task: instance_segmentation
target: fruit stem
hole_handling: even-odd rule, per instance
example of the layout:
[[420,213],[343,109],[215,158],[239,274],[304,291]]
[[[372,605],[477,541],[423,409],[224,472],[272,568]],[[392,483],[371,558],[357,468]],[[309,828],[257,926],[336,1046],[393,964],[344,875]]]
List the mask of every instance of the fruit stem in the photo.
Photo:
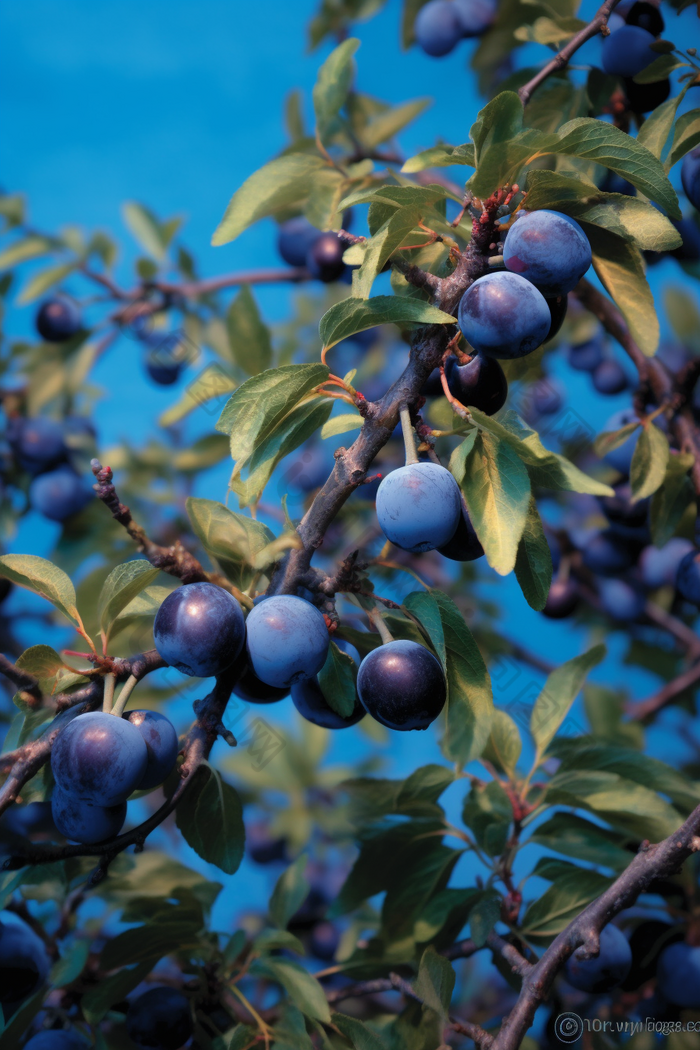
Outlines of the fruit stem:
[[405,459],[406,465],[417,464],[419,461],[416,449],[414,430],[411,423],[409,406],[404,402],[400,407],[400,417],[405,448]]
[[124,684],[117,699],[112,708],[110,713],[120,718],[124,712],[127,702],[136,685],[138,684],[138,679],[132,674]]
[[382,640],[382,644],[387,644],[394,641],[394,639],[387,627],[383,619],[379,609],[375,604],[374,608],[366,610],[368,618],[376,628]]
[[103,712],[106,713],[111,713],[113,702],[114,693],[116,681],[116,677],[114,673],[110,673],[105,676],[104,687]]

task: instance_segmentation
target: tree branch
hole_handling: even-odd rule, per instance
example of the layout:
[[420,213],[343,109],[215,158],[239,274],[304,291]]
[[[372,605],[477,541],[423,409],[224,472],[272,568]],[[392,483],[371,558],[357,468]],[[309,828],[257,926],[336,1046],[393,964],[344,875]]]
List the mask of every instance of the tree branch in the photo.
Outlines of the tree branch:
[[550,75],[564,68],[579,48],[590,39],[598,34],[607,24],[610,15],[620,0],[605,0],[590,23],[573,36],[569,42],[528,82],[520,88],[518,93],[523,105],[527,103],[534,92]]
[[36,701],[41,701],[43,697],[38,681],[34,676],[20,669],[5,656],[0,653],[0,673],[10,680],[20,691],[27,694]]
[[700,682],[700,661],[679,675],[646,699],[635,702],[631,702],[626,705],[626,712],[633,721],[643,721],[669,704],[678,696],[688,689]]
[[154,283],[154,287],[166,294],[177,294],[189,298],[196,298],[228,288],[248,284],[266,284],[292,282],[297,283],[312,279],[309,271],[303,267],[244,271],[198,281],[179,283],[158,281]]

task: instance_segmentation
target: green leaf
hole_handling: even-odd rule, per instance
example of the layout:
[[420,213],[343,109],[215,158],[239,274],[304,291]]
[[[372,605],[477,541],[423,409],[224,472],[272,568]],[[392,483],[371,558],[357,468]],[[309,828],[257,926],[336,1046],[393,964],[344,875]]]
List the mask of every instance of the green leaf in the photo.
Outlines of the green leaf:
[[161,427],[168,427],[174,425],[182,420],[193,411],[210,401],[233,391],[237,388],[238,383],[217,364],[212,364],[205,368],[186,388],[177,402],[159,416],[158,422]]
[[74,685],[87,683],[88,679],[82,675],[75,672],[51,646],[40,644],[30,647],[16,661],[18,667],[37,678],[42,692],[49,695],[72,688]]
[[583,227],[590,241],[593,254],[593,264],[596,274],[624,317],[634,340],[646,356],[653,356],[659,344],[659,324],[654,305],[653,297],[646,278],[642,258],[638,249],[614,234],[584,222]]
[[154,581],[160,570],[152,567],[146,560],[135,560],[118,565],[107,577],[98,598],[98,613],[100,628],[107,640],[109,638],[110,628],[118,616],[132,600]]
[[313,92],[313,101],[317,133],[320,139],[324,140],[345,102],[352,80],[354,72],[353,56],[360,45],[360,40],[350,37],[334,49],[320,68]]
[[665,311],[671,325],[673,332],[682,343],[692,349],[695,355],[700,354],[700,313],[694,296],[682,288],[674,286],[664,288],[663,299]]
[[570,660],[563,664],[549,675],[541,692],[534,705],[530,722],[530,729],[537,748],[536,764],[540,760],[566,716],[578,694],[588,673],[601,662],[606,654],[605,645],[596,645],[585,653]]
[[16,241],[0,253],[0,269],[8,269],[28,260],[37,258],[50,252],[53,244],[45,238],[37,235],[32,235]]
[[[272,1030],[274,1041],[274,1050],[316,1050],[306,1030],[306,1024],[304,1016],[292,1002],[287,1002],[283,1007],[282,1016]],[[249,1045],[247,1044],[242,1050],[249,1050]],[[324,1050],[328,1050],[328,1046],[324,1046]]]
[[683,515],[689,506],[695,499],[695,492],[688,473],[694,462],[694,457],[692,453],[669,454],[664,481],[652,496],[650,508],[650,526],[653,542],[658,547],[663,547],[674,535]]
[[320,432],[320,436],[324,440],[362,427],[364,421],[361,415],[354,413],[344,413],[333,416],[323,425]]
[[682,114],[675,124],[673,141],[665,163],[667,172],[684,156],[700,142],[700,109],[695,109]]
[[239,293],[230,303],[226,318],[230,343],[235,361],[248,375],[256,375],[270,366],[272,358],[272,350],[270,334],[260,315],[255,299],[249,285],[243,285]]
[[392,255],[409,236],[421,218],[422,209],[408,207],[397,210],[365,244],[363,261],[353,280],[353,292],[356,297],[368,299],[374,281]]
[[671,54],[662,54],[647,66],[632,79],[636,84],[648,84],[667,79],[671,73],[680,68],[687,67],[689,63]]
[[514,774],[522,749],[522,743],[519,729],[514,720],[503,710],[496,708],[493,714],[491,733],[484,755],[490,761],[500,770],[510,775]]
[[279,929],[285,929],[293,915],[297,912],[309,893],[310,885],[305,875],[308,862],[308,857],[303,853],[295,862],[286,869],[278,879],[270,899],[269,908],[271,919]]
[[469,144],[460,148],[463,152],[456,154],[454,147],[445,145],[431,147],[406,160],[400,170],[404,173],[409,174],[432,168],[448,166],[455,164],[467,165],[475,168],[474,146]]
[[0,557],[0,575],[46,598],[70,620],[78,626],[82,623],[76,606],[75,590],[69,577],[63,571],[46,559],[32,555],[7,554]]
[[112,624],[110,635],[112,639],[121,631],[127,627],[145,620],[152,622],[160,606],[171,591],[168,587],[154,586],[147,588],[127,605]]
[[356,1018],[334,1012],[331,1016],[331,1022],[350,1043],[355,1050],[387,1050],[387,1047],[378,1034],[373,1031],[362,1021]]
[[365,299],[350,297],[331,307],[322,318],[319,326],[320,334],[324,347],[329,348],[344,339],[358,332],[384,324],[393,323],[400,326],[419,324],[455,324],[456,318],[421,300],[396,296],[377,296],[370,299]]
[[489,856],[498,857],[504,852],[513,818],[513,808],[507,794],[499,782],[494,780],[484,784],[473,784],[463,806],[463,822],[473,830],[477,843]]
[[302,942],[294,935],[287,930],[273,929],[268,929],[259,934],[253,942],[251,951],[256,954],[263,954],[282,949],[295,952],[301,956],[305,955],[306,950]]
[[76,269],[75,264],[71,263],[57,265],[33,275],[24,287],[17,299],[18,305],[26,305],[42,296],[50,289],[60,283]]
[[232,511],[219,502],[200,498],[189,497],[186,504],[187,512],[194,531],[207,553],[217,561],[231,581],[245,588],[254,576],[253,566],[257,555],[276,539],[271,530],[261,522]]
[[448,691],[445,736],[440,745],[447,757],[463,766],[480,756],[489,738],[493,713],[493,705],[490,679],[481,654],[468,627],[456,606],[448,596],[441,591],[432,589],[424,592],[413,592],[405,599],[405,607],[417,617],[425,629],[442,664],[446,677]]
[[433,101],[429,98],[422,98],[403,103],[387,109],[374,118],[362,129],[360,137],[363,144],[368,150],[372,150],[391,139],[400,131],[420,115]]
[[552,562],[551,555],[535,499],[531,497],[530,507],[521,539],[518,548],[515,566],[515,573],[522,591],[529,605],[537,611],[541,611],[546,603],[552,579]]
[[122,207],[123,218],[128,228],[139,244],[148,254],[160,262],[165,258],[166,245],[160,222],[151,211],[144,206],[136,202],[125,202]]
[[81,974],[87,962],[90,951],[90,944],[88,940],[77,940],[65,949],[58,961],[51,967],[50,982],[54,988],[64,988],[73,983]]
[[651,424],[642,427],[632,458],[630,474],[633,502],[650,496],[658,490],[664,481],[670,453],[668,439],[660,428]]
[[609,823],[635,835],[641,839],[648,838],[655,841],[668,837],[678,828],[682,821],[680,813],[653,790],[646,786],[607,770],[567,770],[564,764],[548,784],[546,799],[548,804],[561,804],[579,808],[584,807]]
[[256,1028],[242,1024],[238,1024],[232,1031],[226,1045],[225,1050],[250,1050],[250,1047],[255,1045],[257,1034]]
[[477,947],[483,947],[489,935],[498,921],[500,921],[501,901],[498,896],[487,895],[477,902],[471,910],[469,915],[470,931],[471,937]]
[[450,462],[450,468],[464,494],[472,523],[485,552],[489,564],[501,575],[507,575],[514,570],[519,544],[529,516],[531,493],[528,471],[511,444],[483,431],[479,431],[471,441],[465,440],[455,451]]
[[330,1010],[322,986],[311,974],[295,961],[278,957],[269,957],[254,962],[250,969],[252,975],[267,977],[275,981],[284,987],[293,1002],[304,1014],[325,1024],[330,1024]]
[[353,713],[357,700],[356,686],[357,674],[357,666],[351,656],[340,649],[336,643],[331,641],[327,660],[318,675],[318,681],[324,697],[332,710],[342,717],[349,718]]
[[81,1010],[89,1024],[96,1025],[102,1021],[113,1005],[123,1002],[126,996],[139,984],[143,981],[153,967],[153,961],[147,961],[138,965],[125,969],[109,977],[102,977],[98,985],[94,986],[81,997]]
[[588,863],[611,868],[618,872],[626,869],[630,862],[630,851],[623,848],[619,831],[613,831],[602,827],[576,814],[565,812],[557,812],[548,820],[537,827],[528,841],[544,846],[567,857],[571,857]]
[[231,454],[239,471],[255,450],[274,430],[302,399],[328,378],[329,369],[323,364],[303,364],[299,365],[287,365],[265,371],[249,379],[237,389],[224,408],[216,425],[218,430],[231,436]]
[[[175,904],[156,905],[153,916],[144,924],[123,931],[108,941],[100,957],[102,969],[108,971],[132,964],[150,962],[152,966],[159,959],[182,950],[186,951],[197,946],[202,925],[202,908],[191,898],[187,903],[180,901]],[[152,907],[150,900],[147,907]]]
[[548,941],[562,930],[593,900],[604,892],[612,881],[596,872],[580,869],[561,877],[539,898],[528,907],[522,921],[522,929],[525,937],[539,941]]
[[310,181],[316,173],[325,168],[327,162],[318,156],[302,153],[288,153],[271,161],[248,178],[230,200],[224,215],[212,238],[212,245],[219,246],[234,240],[246,229],[261,218],[299,205],[308,197]]
[[433,946],[429,946],[424,952],[420,961],[418,974],[414,984],[414,989],[425,1005],[444,1019],[448,1014],[456,977],[454,970],[450,962],[443,956],[438,954]]
[[[309,438],[327,422],[334,405],[333,399],[323,396],[318,396],[304,401],[296,406],[262,441],[258,442],[248,463],[248,475],[245,481],[238,479],[240,460],[232,475],[231,486],[239,497],[239,504],[243,507],[257,503],[277,464]],[[236,440],[232,433],[232,443]]]
[[235,874],[243,857],[245,834],[240,797],[234,788],[223,780],[220,774],[208,764],[204,762],[193,775],[193,783],[185,793],[176,810],[177,825],[186,841],[202,859],[217,866],[227,874]]

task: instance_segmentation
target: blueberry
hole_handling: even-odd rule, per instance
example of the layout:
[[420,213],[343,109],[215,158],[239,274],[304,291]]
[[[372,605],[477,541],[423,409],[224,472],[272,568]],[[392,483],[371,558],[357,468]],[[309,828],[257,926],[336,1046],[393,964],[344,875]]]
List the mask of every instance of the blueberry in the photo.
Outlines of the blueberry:
[[327,702],[320,687],[317,676],[294,683],[291,688],[291,697],[297,711],[308,721],[323,728],[331,730],[342,729],[354,725],[364,717],[366,712],[363,706],[357,700],[350,716],[344,717],[336,713]]
[[559,295],[552,297],[546,296],[545,298],[550,311],[550,327],[545,340],[547,342],[555,337],[560,330],[567,315],[568,309],[568,299],[566,295]]
[[124,801],[137,787],[145,775],[148,755],[146,745],[139,731],[126,720],[101,712],[91,712],[74,717],[57,736],[52,752],[51,767],[55,779],[61,790],[75,799],[99,806],[112,807]]
[[146,745],[147,751],[147,764],[143,778],[137,785],[137,790],[145,790],[153,788],[163,783],[173,769],[179,752],[179,740],[172,722],[165,716],[156,711],[142,710],[133,710],[123,716],[139,731]]
[[537,415],[553,415],[560,411],[563,404],[563,398],[560,388],[556,386],[546,377],[535,382],[532,387],[532,407]]
[[700,210],[700,146],[697,146],[684,157],[681,168],[681,179],[684,191],[689,201],[695,208]]
[[592,373],[593,384],[596,391],[604,395],[613,395],[623,392],[628,386],[628,380],[624,369],[616,360],[606,359],[599,363]]
[[624,538],[617,535],[610,529],[593,536],[583,549],[582,556],[584,565],[593,573],[603,576],[614,576],[624,571],[632,565],[634,560],[634,553],[630,545]]
[[612,618],[621,622],[631,622],[636,620],[643,614],[645,603],[644,594],[637,588],[622,579],[599,579],[598,584],[599,595],[603,611]]
[[639,561],[639,565],[643,583],[653,590],[663,586],[675,586],[679,566],[684,557],[695,549],[690,541],[679,537],[674,537],[661,548],[649,545],[642,551]]
[[636,0],[627,12],[625,16],[625,20],[627,24],[641,27],[651,33],[654,37],[658,37],[663,33],[665,26],[664,19],[657,5],[641,0]]
[[676,579],[676,588],[681,597],[685,600],[700,607],[700,551],[693,547],[683,558],[678,567]]
[[456,4],[448,0],[430,0],[419,11],[414,24],[414,35],[419,47],[427,54],[434,57],[441,57],[452,51],[458,42],[464,35],[464,26]]
[[503,271],[483,276],[475,281],[462,297],[459,306],[459,325],[466,339],[476,351],[492,357],[510,359],[523,357],[539,347],[545,340],[551,326],[551,314],[545,298],[532,283],[517,274]]
[[507,400],[508,384],[502,368],[495,358],[475,354],[467,364],[460,366],[454,357],[448,358],[445,369],[446,376],[451,394],[465,406],[472,406],[490,415],[500,410]]
[[670,1003],[686,1009],[700,1009],[700,947],[694,947],[685,943],[676,943],[668,946],[660,953],[657,970],[657,983],[659,991]]
[[281,224],[278,231],[277,244],[278,251],[282,259],[291,266],[299,268],[305,266],[308,253],[311,248],[320,235],[320,231],[315,227],[303,216],[297,216]]
[[125,801],[109,807],[94,805],[79,800],[64,791],[58,785],[53,789],[52,802],[52,815],[57,830],[68,840],[84,844],[96,844],[116,837],[123,827],[127,813],[127,805]]
[[329,648],[328,630],[323,616],[315,606],[301,598],[289,595],[274,595],[252,609],[247,618],[247,651],[254,674],[267,685],[288,689],[293,682],[312,677],[320,671],[326,660]]
[[22,1002],[36,992],[47,976],[50,966],[45,946],[38,936],[25,923],[0,923],[0,1004],[6,1021],[18,1009]]
[[55,343],[67,341],[73,337],[81,328],[81,316],[78,307],[70,300],[66,298],[53,298],[44,302],[39,308],[36,318],[36,327],[39,334],[46,341]]
[[456,11],[464,38],[470,38],[482,35],[489,27],[495,19],[497,9],[495,0],[453,0],[453,4]]
[[562,619],[568,617],[578,606],[580,598],[578,588],[574,579],[568,578],[566,579],[555,579],[551,584],[546,603],[542,611],[545,616],[554,619]]
[[446,700],[446,685],[441,665],[435,656],[425,647],[412,641],[398,640],[380,646],[367,655],[362,662],[358,675],[357,685],[359,698],[366,711],[377,721],[391,729],[403,731],[427,728],[440,714]]
[[591,265],[592,255],[588,239],[578,223],[565,214],[544,209],[523,213],[508,230],[504,246],[503,259],[508,270],[529,280],[546,296],[563,296],[573,289]]
[[462,506],[462,511],[456,531],[450,540],[438,549],[439,553],[451,560],[460,561],[472,561],[484,556],[484,551],[466,511]]
[[376,509],[378,522],[386,537],[398,547],[414,552],[423,552],[443,546],[454,536],[462,514],[462,504],[458,485],[448,470],[438,464],[420,462],[407,465],[391,472],[382,481],[377,492]]
[[307,267],[312,277],[324,283],[330,283],[339,280],[346,269],[343,257],[346,246],[339,236],[333,232],[321,233],[308,251],[306,261]]
[[573,987],[580,991],[599,994],[612,990],[624,980],[632,966],[632,956],[629,944],[623,933],[615,925],[606,925],[601,932],[599,953],[596,957],[580,960],[575,952],[567,961],[564,975],[567,982]]
[[87,1050],[89,1045],[85,1039],[75,1031],[67,1029],[53,1029],[40,1032],[32,1037],[29,1041],[24,1044],[23,1050]]
[[589,372],[593,372],[604,360],[604,355],[603,348],[600,342],[596,337],[584,343],[572,345],[568,348],[568,362],[570,366],[576,370]]
[[669,97],[671,90],[671,83],[669,78],[664,79],[645,84],[639,84],[630,78],[624,78],[624,90],[629,107],[635,114],[645,114],[658,107]]
[[151,989],[132,1001],[129,1005],[126,1018],[127,1033],[134,1043],[141,1047],[156,1050],[177,1050],[192,1036],[193,1026],[189,1001],[182,993],[172,988],[159,987]]
[[242,650],[245,634],[245,622],[240,606],[234,597],[215,584],[201,582],[181,586],[168,595],[158,610],[154,624],[154,638],[156,649],[165,661],[185,674],[204,678],[218,675],[232,664]]
[[29,489],[29,500],[32,508],[51,520],[61,522],[84,509],[93,498],[94,494],[79,475],[68,465],[62,465],[56,469],[40,475],[33,480]]
[[32,473],[37,473],[59,463],[66,455],[63,427],[58,422],[46,417],[37,417],[32,419],[12,420],[8,428],[8,440],[22,468]]
[[604,71],[610,75],[631,78],[639,73],[658,56],[651,48],[655,37],[643,27],[631,25],[624,25],[602,39],[602,63]]

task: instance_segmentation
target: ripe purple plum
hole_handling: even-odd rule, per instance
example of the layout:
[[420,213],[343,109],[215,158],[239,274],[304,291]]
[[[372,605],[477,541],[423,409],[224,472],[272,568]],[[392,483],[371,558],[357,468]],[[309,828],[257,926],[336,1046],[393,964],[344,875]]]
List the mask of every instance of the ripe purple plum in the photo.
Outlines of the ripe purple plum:
[[314,605],[300,597],[289,595],[274,595],[254,607],[247,617],[247,651],[252,670],[261,681],[270,686],[289,689],[294,682],[317,675],[325,663],[329,648],[328,630],[323,615]]
[[192,1036],[193,1024],[189,1000],[177,989],[165,987],[156,987],[149,990],[130,1002],[126,1018],[127,1033],[134,1043],[146,1050],[177,1050]]
[[79,308],[72,300],[64,297],[54,297],[41,304],[36,317],[36,327],[40,336],[48,342],[58,343],[67,341],[77,334],[81,326],[81,316]]
[[541,291],[519,274],[503,271],[483,276],[475,281],[461,298],[458,312],[460,328],[466,339],[477,352],[500,359],[513,359],[525,356],[539,347],[547,338],[552,322],[549,306]]
[[94,496],[92,491],[78,474],[69,465],[62,465],[54,470],[38,475],[32,482],[29,489],[29,500],[32,508],[50,520],[61,523],[84,509]]
[[576,952],[567,961],[564,973],[566,981],[579,991],[598,994],[610,991],[623,981],[631,969],[632,957],[630,946],[624,934],[614,925],[606,925],[600,933],[599,955],[586,959],[579,958]]
[[118,806],[135,790],[145,775],[148,757],[146,745],[139,731],[126,720],[101,712],[90,712],[74,717],[57,736],[52,750],[51,767],[55,780],[64,793],[77,800],[105,807]]
[[445,372],[450,393],[465,406],[472,406],[491,416],[500,410],[506,402],[508,391],[507,379],[499,362],[494,358],[475,354],[467,364],[460,366],[454,357],[448,358],[445,368]]
[[637,25],[623,25],[602,39],[602,62],[604,71],[611,75],[626,78],[633,78],[658,57],[651,47],[654,42],[654,36],[647,30]]
[[183,585],[170,593],[159,608],[154,624],[154,638],[156,649],[165,661],[187,675],[206,678],[220,674],[234,662],[242,650],[245,636],[245,622],[240,605],[232,595],[214,584],[202,582]]
[[147,763],[144,775],[137,785],[137,790],[148,790],[162,784],[174,768],[179,750],[179,740],[172,722],[159,712],[147,710],[133,710],[122,716],[139,731],[146,745],[147,753]]
[[448,470],[438,464],[420,462],[407,465],[391,472],[382,481],[377,492],[376,503],[377,519],[386,537],[398,547],[415,553],[428,551],[445,545],[455,535],[462,513],[462,504],[458,485]]
[[123,827],[127,813],[127,806],[125,801],[109,807],[94,805],[77,799],[65,792],[57,784],[52,793],[52,816],[57,829],[67,840],[84,844],[95,844],[115,838]]
[[591,265],[592,257],[590,244],[582,228],[575,220],[560,212],[544,209],[522,213],[508,230],[504,246],[503,259],[508,270],[529,280],[546,296],[562,296],[572,290]]
[[379,646],[363,659],[358,675],[357,685],[359,698],[366,711],[377,721],[391,729],[402,731],[427,729],[442,711],[446,697],[446,683],[440,663],[428,649],[414,641],[398,640]]
[[457,5],[451,0],[429,0],[418,12],[414,25],[414,35],[419,47],[427,54],[433,57],[441,57],[452,51],[458,42],[466,33]]

